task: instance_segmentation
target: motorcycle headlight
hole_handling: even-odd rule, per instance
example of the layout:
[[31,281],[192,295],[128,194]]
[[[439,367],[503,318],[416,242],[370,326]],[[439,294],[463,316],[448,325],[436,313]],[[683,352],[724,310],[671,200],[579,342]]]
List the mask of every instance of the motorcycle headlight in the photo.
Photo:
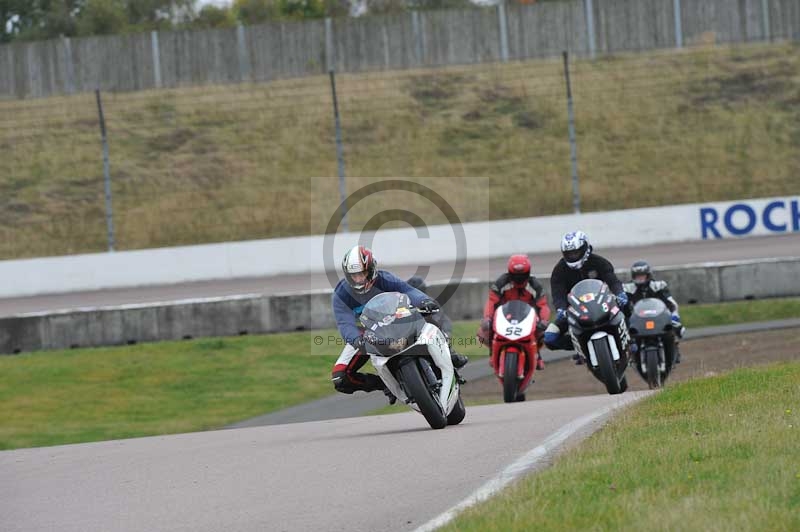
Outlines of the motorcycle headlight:
[[404,337],[405,338],[399,338],[390,340],[387,344],[387,348],[392,351],[397,352],[404,350],[408,345],[408,338]]

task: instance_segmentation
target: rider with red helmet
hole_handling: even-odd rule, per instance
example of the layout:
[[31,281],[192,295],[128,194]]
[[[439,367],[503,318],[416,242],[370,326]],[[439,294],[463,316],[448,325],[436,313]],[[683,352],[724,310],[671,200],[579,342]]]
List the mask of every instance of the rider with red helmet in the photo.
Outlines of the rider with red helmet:
[[[515,254],[510,257],[507,264],[507,272],[503,274],[491,285],[483,313],[483,317],[477,335],[480,342],[491,349],[493,339],[492,322],[496,309],[509,301],[520,300],[532,306],[536,311],[540,320],[536,335],[537,340],[541,340],[545,328],[550,317],[550,310],[544,288],[532,273],[532,267],[529,258],[522,254]],[[544,363],[542,359],[538,358],[537,369],[544,369]]]

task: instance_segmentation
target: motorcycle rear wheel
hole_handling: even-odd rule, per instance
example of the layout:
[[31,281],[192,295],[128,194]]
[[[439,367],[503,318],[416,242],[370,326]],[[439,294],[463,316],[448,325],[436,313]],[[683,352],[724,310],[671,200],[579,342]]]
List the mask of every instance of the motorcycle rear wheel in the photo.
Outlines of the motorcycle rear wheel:
[[450,413],[447,417],[447,425],[456,425],[460,423],[465,418],[466,412],[465,406],[462,398],[459,393],[458,400]]

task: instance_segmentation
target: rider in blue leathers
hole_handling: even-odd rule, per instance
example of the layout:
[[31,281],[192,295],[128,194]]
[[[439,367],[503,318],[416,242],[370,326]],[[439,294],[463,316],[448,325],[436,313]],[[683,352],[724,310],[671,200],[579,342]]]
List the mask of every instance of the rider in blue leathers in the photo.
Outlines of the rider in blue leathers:
[[[386,292],[400,292],[408,295],[413,305],[424,315],[428,316],[439,311],[439,303],[386,270],[377,270],[377,263],[370,249],[363,246],[355,246],[348,251],[343,260],[342,267],[345,278],[339,281],[332,297],[332,305],[338,329],[346,344],[332,370],[332,379],[335,389],[340,392],[350,394],[359,390],[368,391],[385,390],[385,385],[377,375],[360,373],[358,371],[369,359],[364,350],[365,340],[358,319],[365,304],[376,295]],[[452,354],[454,367],[459,368],[466,364],[467,358],[462,355]]]

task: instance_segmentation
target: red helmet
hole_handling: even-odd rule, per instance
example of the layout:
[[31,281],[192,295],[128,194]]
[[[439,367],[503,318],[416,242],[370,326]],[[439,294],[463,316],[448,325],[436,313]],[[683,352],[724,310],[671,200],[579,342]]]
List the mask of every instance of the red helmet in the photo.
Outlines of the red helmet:
[[363,294],[369,291],[373,286],[376,280],[377,272],[377,262],[373,255],[371,250],[361,245],[357,245],[350,249],[345,255],[342,262],[342,269],[346,280],[356,294]]
[[531,263],[529,259],[526,255],[518,254],[517,255],[513,255],[509,258],[507,268],[513,282],[520,284],[527,282],[531,274]]

